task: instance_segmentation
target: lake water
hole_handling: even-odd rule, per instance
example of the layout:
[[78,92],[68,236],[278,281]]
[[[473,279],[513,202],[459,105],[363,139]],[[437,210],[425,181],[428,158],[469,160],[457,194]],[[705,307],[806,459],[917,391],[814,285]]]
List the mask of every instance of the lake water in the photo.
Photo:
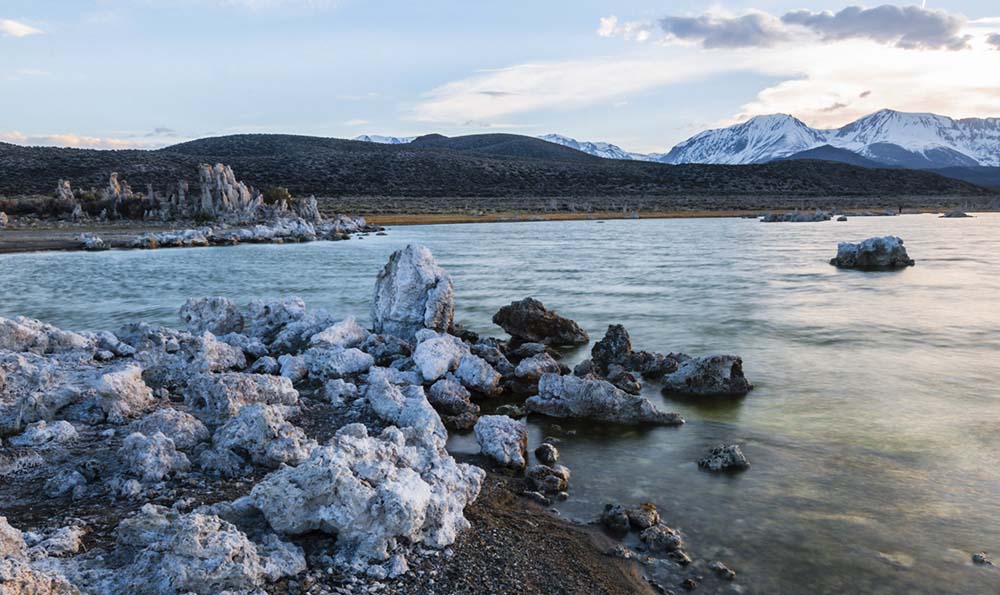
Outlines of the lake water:
[[[138,318],[179,326],[176,311],[187,296],[225,295],[242,304],[255,297],[298,294],[311,306],[366,319],[375,275],[392,251],[412,241],[428,245],[456,283],[458,321],[475,330],[499,335],[489,318],[502,304],[531,295],[579,322],[597,340],[611,322],[626,325],[636,348],[662,352],[739,353],[756,388],[746,399],[670,402],[649,385],[645,394],[657,404],[682,413],[689,423],[679,428],[639,429],[557,421],[579,432],[559,445],[563,462],[573,470],[569,500],[558,505],[563,513],[577,519],[594,519],[606,502],[656,502],[668,524],[683,531],[692,557],[723,560],[739,573],[738,584],[753,593],[1000,593],[1000,570],[972,566],[970,553],[983,550],[1000,555],[1000,214],[953,220],[917,215],[802,224],[766,224],[744,219],[635,220],[480,224],[394,228],[387,236],[332,243],[96,253],[44,253],[0,256],[0,316],[28,315],[71,329],[112,329]],[[827,264],[839,241],[889,234],[902,236],[916,267],[893,273],[843,272]],[[712,446],[722,442],[741,444],[753,467],[739,476],[699,472],[694,462]],[[553,420],[532,418],[533,437],[540,438]],[[566,354],[571,364],[587,356],[586,348]],[[474,450],[468,438],[457,438],[453,448]]]

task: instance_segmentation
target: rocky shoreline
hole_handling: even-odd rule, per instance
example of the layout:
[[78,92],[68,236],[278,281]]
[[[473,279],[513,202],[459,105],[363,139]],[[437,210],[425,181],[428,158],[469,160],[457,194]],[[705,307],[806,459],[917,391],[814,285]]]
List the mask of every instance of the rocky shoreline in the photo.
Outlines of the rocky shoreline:
[[[475,592],[489,579],[490,592],[643,592],[636,560],[651,568],[669,566],[680,589],[718,578],[682,552],[680,533],[656,520],[631,547],[610,547],[607,534],[566,523],[533,506],[564,495],[572,480],[552,440],[529,446],[521,416],[582,417],[620,424],[683,424],[679,415],[662,411],[638,394],[637,386],[654,381],[670,393],[742,395],[752,389],[736,356],[693,357],[633,351],[626,329],[614,325],[575,371],[561,364],[559,347],[590,340],[579,326],[530,298],[506,305],[494,318],[511,339],[480,338],[454,322],[453,282],[424,247],[412,246],[394,253],[376,280],[370,328],[307,307],[298,297],[253,301],[243,310],[225,298],[192,298],[179,311],[187,331],[133,322],[114,333],[69,332],[29,318],[0,319],[0,499],[6,503],[0,526],[0,572],[5,593],[258,593],[431,592]],[[474,430],[483,454],[459,462],[443,448],[449,432]],[[525,402],[501,415],[500,395]],[[468,564],[480,569],[464,591],[458,575],[469,577]]]

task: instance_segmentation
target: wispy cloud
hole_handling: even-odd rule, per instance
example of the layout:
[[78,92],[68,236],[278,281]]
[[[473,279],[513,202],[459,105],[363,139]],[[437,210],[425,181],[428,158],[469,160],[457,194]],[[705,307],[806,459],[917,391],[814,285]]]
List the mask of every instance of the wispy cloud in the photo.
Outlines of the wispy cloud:
[[707,65],[682,61],[675,63],[658,60],[625,60],[601,59],[524,64],[501,69],[481,72],[468,78],[446,84],[432,90],[412,110],[411,116],[418,120],[459,124],[469,122],[493,122],[507,115],[542,109],[564,108],[601,103],[624,97],[634,91],[708,76],[729,68],[723,64]]
[[16,21],[8,19],[0,19],[0,32],[5,36],[18,37],[18,38],[32,35],[43,34],[41,30],[26,24]]
[[993,33],[988,35],[986,39],[987,43],[994,47],[995,49],[1000,50],[1000,33]]

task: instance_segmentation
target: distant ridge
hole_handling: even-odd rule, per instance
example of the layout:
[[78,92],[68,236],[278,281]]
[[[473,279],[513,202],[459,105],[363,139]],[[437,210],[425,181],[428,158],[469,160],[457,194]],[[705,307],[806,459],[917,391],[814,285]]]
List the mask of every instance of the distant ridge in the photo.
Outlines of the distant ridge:
[[[75,188],[103,188],[113,170],[137,189],[151,183],[162,191],[176,188],[178,179],[196,180],[197,164],[223,162],[233,167],[240,179],[257,187],[284,186],[297,195],[336,197],[520,197],[540,201],[555,197],[673,197],[663,204],[685,205],[690,197],[705,197],[698,204],[712,203],[719,196],[775,197],[994,196],[985,189],[928,172],[898,169],[868,169],[826,161],[796,160],[741,166],[713,165],[669,165],[641,161],[603,159],[533,137],[508,134],[489,134],[454,137],[427,135],[405,144],[387,144],[305,136],[268,134],[244,134],[194,140],[157,150],[106,150],[26,147],[0,143],[0,195],[52,194],[58,179],[69,179]],[[741,202],[754,208],[775,204],[762,198]]]

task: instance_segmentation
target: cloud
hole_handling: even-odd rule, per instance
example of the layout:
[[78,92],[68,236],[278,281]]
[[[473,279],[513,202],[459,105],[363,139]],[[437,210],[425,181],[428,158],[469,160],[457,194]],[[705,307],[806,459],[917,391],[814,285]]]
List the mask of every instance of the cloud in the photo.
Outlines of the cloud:
[[1000,33],[993,33],[988,35],[986,39],[987,43],[995,47],[995,49],[1000,50]]
[[981,19],[970,22],[963,16],[916,6],[883,5],[873,8],[850,6],[835,13],[828,11],[794,10],[779,17],[762,11],[751,11],[738,15],[713,10],[699,16],[667,16],[654,22],[633,21],[622,23],[614,15],[600,19],[598,34],[604,37],[618,37],[641,42],[650,39],[657,29],[663,33],[659,43],[697,44],[706,49],[733,48],[765,48],[788,42],[865,40],[906,49],[934,50],[938,49],[957,50],[969,49],[972,36],[965,33],[966,27],[989,27],[993,19]]
[[63,133],[39,135],[28,135],[18,131],[10,131],[8,132],[0,132],[0,142],[29,146],[49,146],[79,148],[118,149],[142,149],[157,148],[166,144],[158,141],[145,141],[134,137],[124,138],[97,137],[67,133]]
[[654,29],[651,24],[639,21],[635,21],[623,23],[619,23],[617,17],[613,15],[612,16],[601,18],[597,32],[600,37],[622,37],[627,40],[634,40],[640,42],[646,41],[651,35]]
[[362,126],[371,123],[367,120],[363,119],[352,119],[343,122],[342,124],[346,126]]
[[7,19],[0,19],[0,31],[4,36],[23,37],[31,35],[42,34],[43,31],[20,22]]
[[751,12],[737,17],[708,14],[695,17],[666,17],[659,20],[659,25],[669,40],[688,41],[698,42],[706,48],[768,47],[790,38],[780,19],[763,12]]
[[171,128],[165,127],[156,127],[150,132],[145,135],[145,137],[155,137],[159,136],[170,137],[174,137],[178,136],[177,132]]
[[515,65],[507,68],[481,72],[464,79],[451,82],[431,90],[412,109],[410,114],[415,120],[459,124],[467,122],[494,122],[507,115],[547,109],[564,109],[624,98],[634,91],[705,77],[728,68],[726,64],[705,65],[694,61],[672,61],[661,59],[592,59]]
[[815,12],[807,10],[798,10],[787,13],[780,19],[786,24],[804,27],[819,35],[822,40],[867,39],[905,49],[940,49],[959,50],[968,48],[971,36],[961,34],[967,20],[962,16],[915,6],[882,5],[874,8],[865,8],[858,6],[850,6],[835,13],[828,11]]
[[868,97],[872,94],[872,90],[865,90],[858,95],[859,98],[863,99]]
[[821,109],[822,112],[826,113],[830,113],[838,111],[848,107],[848,104],[840,102],[837,102],[829,106]]

